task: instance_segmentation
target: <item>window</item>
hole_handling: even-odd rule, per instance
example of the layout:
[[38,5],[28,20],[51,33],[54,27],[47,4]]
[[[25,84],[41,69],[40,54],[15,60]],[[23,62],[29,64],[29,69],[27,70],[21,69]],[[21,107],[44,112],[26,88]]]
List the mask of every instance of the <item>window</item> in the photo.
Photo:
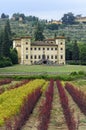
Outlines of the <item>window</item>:
[[26,59],[28,59],[28,55],[26,55]]
[[53,50],[53,48],[50,49]]
[[32,47],[31,50],[33,49]]
[[34,48],[35,51],[37,48]]
[[40,48],[37,49],[40,50]]
[[57,50],[57,48],[54,49]]
[[63,55],[61,55],[61,59],[63,59]]
[[26,42],[26,45],[28,45],[28,42]]
[[40,59],[41,57],[39,54],[38,58]]
[[55,55],[55,59],[57,59],[57,55]]
[[33,61],[30,62],[33,63]]
[[49,50],[49,48],[46,49]]
[[28,50],[28,48],[25,49]]
[[53,55],[51,55],[51,59],[53,59]]
[[45,48],[42,49],[45,50]]
[[60,44],[62,45],[64,43],[61,42]]
[[33,56],[31,54],[31,59],[33,59]]
[[47,55],[47,59],[49,59],[49,55]]
[[34,55],[34,59],[38,58],[36,57],[38,56]]
[[63,48],[59,48],[62,50],[63,50]]

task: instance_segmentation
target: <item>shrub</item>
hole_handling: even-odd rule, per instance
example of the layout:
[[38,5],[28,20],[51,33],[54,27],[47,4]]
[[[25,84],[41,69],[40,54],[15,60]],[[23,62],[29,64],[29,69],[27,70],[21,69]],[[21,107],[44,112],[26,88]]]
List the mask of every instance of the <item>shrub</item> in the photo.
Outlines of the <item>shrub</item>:
[[4,57],[0,57],[0,67],[12,66],[12,64],[11,59],[7,57],[8,58]]
[[65,90],[62,85],[60,81],[58,79],[56,82],[58,89],[61,103],[61,107],[62,106],[65,119],[68,126],[68,130],[75,130],[76,128],[76,123],[72,113],[71,114],[71,110],[69,104],[68,96],[66,94]]
[[39,119],[40,121],[38,128],[38,130],[47,130],[48,129],[48,125],[50,118],[50,113],[52,108],[53,94],[54,90],[53,86],[54,84],[53,80],[51,80],[48,88],[46,92],[45,93],[45,97],[46,97],[43,104],[42,105],[40,109]]
[[65,87],[66,89],[72,97],[75,102],[76,102],[80,109],[82,113],[84,113],[86,116],[86,94],[82,91],[79,89],[78,89],[72,85],[68,83],[66,83]]
[[74,76],[78,74],[75,70],[74,72],[72,72],[69,74]]
[[79,71],[78,74],[81,75],[85,75],[85,72],[83,71]]
[[10,57],[13,64],[18,64],[18,55],[16,49],[11,49],[11,56]]

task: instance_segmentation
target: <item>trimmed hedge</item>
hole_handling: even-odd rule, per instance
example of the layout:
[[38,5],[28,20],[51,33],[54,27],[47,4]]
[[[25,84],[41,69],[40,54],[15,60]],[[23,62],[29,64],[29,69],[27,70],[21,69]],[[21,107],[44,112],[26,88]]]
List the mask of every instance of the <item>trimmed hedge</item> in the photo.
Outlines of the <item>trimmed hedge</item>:
[[2,57],[0,57],[0,65],[1,69],[3,67],[9,66],[12,66],[12,63],[10,58]]

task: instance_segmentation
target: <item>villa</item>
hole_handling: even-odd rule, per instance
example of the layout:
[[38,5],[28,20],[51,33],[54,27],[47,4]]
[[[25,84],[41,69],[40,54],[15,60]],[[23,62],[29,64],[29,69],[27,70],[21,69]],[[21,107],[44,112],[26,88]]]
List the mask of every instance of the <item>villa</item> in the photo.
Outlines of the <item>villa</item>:
[[16,49],[18,53],[18,62],[21,64],[25,64],[29,65],[34,64],[65,64],[65,37],[63,36],[59,36],[54,39],[47,39],[43,41],[37,41],[31,42],[31,37],[27,36],[28,37],[23,37],[14,39],[13,44],[13,48],[17,48]]

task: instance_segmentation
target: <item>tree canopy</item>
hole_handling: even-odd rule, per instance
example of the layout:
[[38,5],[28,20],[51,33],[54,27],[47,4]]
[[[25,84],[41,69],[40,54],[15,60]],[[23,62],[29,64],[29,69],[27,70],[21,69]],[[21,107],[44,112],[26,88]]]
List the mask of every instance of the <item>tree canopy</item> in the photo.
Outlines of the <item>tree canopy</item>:
[[37,41],[43,41],[44,40],[43,29],[44,29],[42,25],[38,22],[37,22],[34,34],[34,40]]
[[81,64],[85,64],[86,66],[86,45],[85,44],[81,46],[80,49],[80,58]]
[[9,20],[7,20],[4,30],[3,37],[4,37],[3,40],[3,55],[6,57],[10,57],[10,49],[12,41],[10,40],[12,40],[11,37],[11,32]]
[[52,30],[58,30],[58,26],[60,26],[54,23],[46,25],[46,28]]
[[12,50],[11,47],[12,49],[12,38],[10,26],[9,20],[7,20],[3,31],[0,33],[0,67],[10,66],[10,65],[18,63],[18,58],[16,50]]
[[79,48],[77,44],[77,43],[76,39],[73,44],[72,53],[72,60],[77,61],[79,60]]
[[2,13],[1,16],[2,19],[7,18],[9,18],[9,15],[7,15],[4,13]]
[[64,14],[64,16],[62,18],[62,23],[65,24],[70,24],[70,25],[75,23],[75,15],[74,17],[73,13],[69,12],[70,13]]

